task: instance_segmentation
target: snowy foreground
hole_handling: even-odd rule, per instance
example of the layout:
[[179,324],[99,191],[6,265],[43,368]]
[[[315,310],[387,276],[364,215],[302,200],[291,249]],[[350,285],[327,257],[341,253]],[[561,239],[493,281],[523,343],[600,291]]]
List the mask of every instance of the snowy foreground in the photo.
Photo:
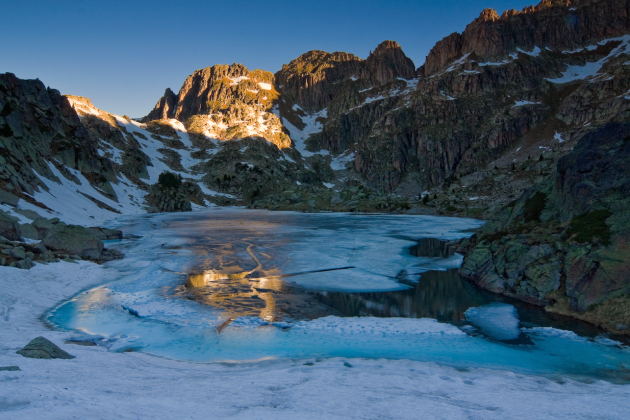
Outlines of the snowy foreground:
[[[246,363],[199,363],[178,361],[137,352],[113,352],[102,346],[89,347],[65,344],[66,340],[77,337],[77,332],[50,331],[44,319],[49,310],[82,291],[116,280],[121,273],[111,267],[84,262],[76,264],[62,262],[45,266],[38,265],[29,271],[0,267],[0,366],[19,366],[21,371],[0,371],[0,419],[132,419],[159,418],[310,419],[417,419],[547,419],[619,419],[626,418],[630,403],[630,385],[617,385],[602,381],[579,382],[559,376],[547,377],[520,374],[498,369],[454,368],[421,361],[347,358],[283,358]],[[25,358],[14,353],[40,334],[77,357],[72,360],[41,360]],[[450,331],[461,332],[448,324],[438,324],[446,334]]]

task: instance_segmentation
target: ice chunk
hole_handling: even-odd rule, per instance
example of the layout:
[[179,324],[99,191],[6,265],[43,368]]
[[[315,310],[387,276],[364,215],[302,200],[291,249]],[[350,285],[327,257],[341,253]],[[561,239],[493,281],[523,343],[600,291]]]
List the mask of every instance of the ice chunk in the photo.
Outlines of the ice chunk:
[[[429,334],[452,335],[466,335],[460,329],[450,324],[440,323],[436,319],[424,318],[419,319],[407,318],[392,318],[358,317],[345,318],[334,316],[330,316],[309,321],[304,321],[297,323],[292,327],[295,329],[313,331],[321,331],[332,332],[345,335],[362,334],[395,335],[408,335]],[[282,327],[286,327],[283,323]]]
[[268,325],[269,322],[259,317],[241,316],[243,317],[238,317],[233,320],[229,325],[229,327],[238,328],[247,328],[245,329],[253,328],[257,328],[264,325]]
[[465,313],[466,319],[488,336],[500,340],[509,340],[516,339],[520,335],[518,314],[516,309],[513,305],[497,303],[493,303],[488,305],[468,309]]

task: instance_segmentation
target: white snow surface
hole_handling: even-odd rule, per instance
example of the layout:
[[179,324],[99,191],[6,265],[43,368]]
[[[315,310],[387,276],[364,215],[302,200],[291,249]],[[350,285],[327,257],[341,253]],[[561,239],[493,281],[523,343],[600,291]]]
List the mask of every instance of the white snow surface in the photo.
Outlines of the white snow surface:
[[546,79],[550,82],[559,84],[564,83],[568,83],[573,81],[580,80],[596,76],[607,61],[612,58],[620,55],[629,53],[630,35],[626,35],[622,37],[609,39],[599,42],[600,46],[612,41],[621,41],[621,44],[612,50],[606,57],[594,62],[588,62],[583,65],[571,65],[567,66],[567,70],[563,72],[561,77],[553,79]]
[[[306,125],[301,131],[284,118],[282,118],[282,123],[289,131],[291,139],[295,142],[295,148],[299,151],[302,156],[307,157],[314,155],[315,153],[306,150],[305,142],[308,137],[312,134],[320,132],[323,128],[323,125],[319,122],[315,120],[320,117],[325,118],[327,117],[327,108],[301,118]],[[301,109],[298,105],[294,105],[294,109]],[[316,152],[321,154],[320,152]]]
[[558,141],[559,143],[563,143],[565,140],[563,138],[561,133],[555,132],[554,137],[554,139]]
[[[117,271],[85,261],[75,264],[63,263],[39,265],[29,271],[0,267],[0,333],[2,366],[18,365],[21,371],[0,371],[0,379],[8,385],[0,388],[0,419],[59,419],[82,418],[115,419],[227,418],[232,419],[356,419],[417,418],[420,411],[425,419],[539,419],[544,418],[567,419],[590,418],[623,419],[630,406],[630,386],[598,381],[587,383],[514,373],[510,371],[480,368],[461,369],[420,361],[333,357],[329,358],[304,357],[231,364],[185,362],[133,352],[114,352],[102,346],[87,347],[65,344],[65,340],[77,338],[77,332],[49,331],[39,318],[49,308],[80,291],[116,277]],[[369,336],[378,336],[381,331],[392,335],[409,333],[404,324],[396,326],[398,332],[389,328],[396,319],[373,319],[351,318],[344,321],[330,317],[294,326],[307,334],[309,329],[338,329],[340,333],[360,337],[367,328]],[[76,357],[71,360],[48,360],[24,358],[14,352],[36,336],[44,336]],[[401,320],[412,328],[422,327],[427,338],[446,334],[466,339],[457,328],[426,319],[416,320]],[[234,320],[251,326],[262,325],[264,320]],[[133,344],[134,337],[125,337],[119,340]]]
[[518,107],[528,105],[533,105],[542,103],[540,102],[522,101],[516,101],[515,105],[512,106],[514,107]]
[[242,80],[246,80],[250,78],[246,76],[239,76],[241,77],[234,78],[230,78],[228,77],[229,80],[231,80],[230,86],[238,85]]
[[518,51],[527,55],[535,57],[539,56],[541,50],[537,45],[533,50],[528,52],[529,51],[522,50],[521,48],[517,48]]
[[[116,218],[119,214],[100,208],[96,204],[80,193],[88,195],[125,214],[141,214],[146,212],[141,204],[146,193],[140,190],[122,176],[121,183],[112,185],[118,196],[118,203],[104,196],[87,181],[80,171],[68,168],[68,171],[78,178],[79,184],[65,178],[53,164],[49,163],[49,167],[54,175],[60,180],[60,184],[37,174],[42,182],[48,187],[49,191],[42,190],[33,194],[35,199],[52,210],[52,214],[39,207],[31,205],[30,209],[47,218],[57,217],[66,223],[92,226],[98,223],[103,223]],[[128,189],[136,195],[131,198],[124,191],[126,187],[125,182],[129,185]],[[28,203],[21,200],[19,204],[23,206]]]
[[355,157],[355,152],[347,152],[343,154],[336,157],[332,157],[331,162],[331,168],[334,170],[345,170],[347,163],[354,161]]

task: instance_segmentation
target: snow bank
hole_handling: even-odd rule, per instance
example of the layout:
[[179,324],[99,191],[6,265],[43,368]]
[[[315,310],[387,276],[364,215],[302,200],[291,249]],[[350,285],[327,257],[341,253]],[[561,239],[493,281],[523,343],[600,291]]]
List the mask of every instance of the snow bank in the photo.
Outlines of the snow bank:
[[[320,132],[323,128],[323,126],[320,122],[316,121],[319,117],[326,118],[327,116],[327,109],[323,109],[323,110],[300,118],[307,125],[301,130],[297,128],[284,118],[282,118],[282,123],[289,131],[291,139],[294,141],[295,147],[300,153],[302,156],[307,157],[317,154],[306,150],[305,140],[312,134]],[[294,109],[301,109],[298,105],[294,105]],[[274,112],[280,117],[279,112],[274,109]]]
[[528,105],[533,105],[542,103],[540,102],[522,101],[516,101],[515,105],[512,106],[514,107],[518,107]]
[[606,57],[594,62],[588,62],[583,65],[571,65],[567,66],[567,70],[563,72],[561,77],[553,79],[546,79],[551,82],[559,84],[572,82],[578,80],[582,80],[587,78],[596,76],[603,66],[609,59],[630,52],[627,47],[630,43],[630,35],[626,35],[622,37],[609,39],[597,43],[600,45],[604,45],[609,42],[614,41],[621,41],[621,44],[612,50]]

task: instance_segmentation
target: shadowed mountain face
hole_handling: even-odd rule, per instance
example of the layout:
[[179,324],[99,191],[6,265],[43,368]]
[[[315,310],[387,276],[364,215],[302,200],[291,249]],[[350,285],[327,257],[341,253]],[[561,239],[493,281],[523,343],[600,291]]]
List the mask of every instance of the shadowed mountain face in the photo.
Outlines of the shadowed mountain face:
[[626,122],[622,124],[614,123],[593,130],[580,139],[573,150],[558,162],[555,172],[548,181],[529,191],[498,214],[468,241],[462,244],[468,254],[460,270],[462,274],[483,288],[545,307],[550,311],[574,316],[615,332],[624,331],[630,320],[628,294],[630,290],[630,264],[628,260],[630,231],[630,124]]

